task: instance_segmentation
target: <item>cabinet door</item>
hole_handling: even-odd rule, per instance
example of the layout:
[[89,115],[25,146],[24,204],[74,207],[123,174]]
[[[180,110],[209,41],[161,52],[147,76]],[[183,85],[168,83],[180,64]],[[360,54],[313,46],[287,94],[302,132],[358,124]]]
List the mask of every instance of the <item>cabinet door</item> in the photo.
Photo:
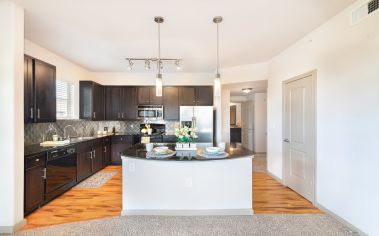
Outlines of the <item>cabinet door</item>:
[[134,87],[123,87],[122,90],[121,112],[121,118],[124,120],[135,120],[137,117],[137,89]]
[[133,141],[133,137],[129,135],[130,136],[114,136],[112,137],[111,148],[111,164],[116,165],[120,165],[122,164],[121,155],[123,151],[124,151],[131,146]]
[[56,67],[36,59],[34,59],[34,68],[35,96],[36,122],[56,122]]
[[[77,149],[79,151],[77,155],[77,180],[78,182],[86,178],[92,174],[92,159],[91,159],[93,154],[90,145],[86,143],[80,145],[81,147]],[[83,147],[84,145],[84,148],[81,148]],[[80,148],[80,152],[79,150]]]
[[198,86],[200,87],[196,87],[196,105],[201,106],[213,106],[213,87],[211,86]]
[[103,167],[109,166],[108,165],[110,164],[111,152],[111,148],[110,144],[104,144],[103,147],[103,157],[102,155],[103,163],[102,162]]
[[36,166],[34,167],[26,170],[25,173],[25,202],[24,206],[25,206],[24,210],[25,214],[29,213],[40,206],[43,203],[44,199],[44,194],[45,184],[43,174],[44,176],[44,166]]
[[92,173],[94,173],[102,169],[103,165],[103,147],[102,145],[98,145],[94,147],[93,154],[93,166]]
[[35,117],[34,101],[33,88],[33,59],[30,57],[25,55],[24,58],[24,122],[27,123],[33,122]]
[[150,103],[150,87],[138,87],[138,105],[149,105]]
[[106,117],[105,115],[106,120],[117,120],[121,119],[121,103],[122,105],[121,96],[121,88],[119,87],[106,87],[106,103],[105,107],[106,113]]
[[150,104],[153,105],[162,105],[163,103],[163,98],[161,95],[160,97],[156,96],[156,88],[154,87],[150,87]]
[[94,108],[93,115],[93,120],[97,121],[101,120],[105,120],[105,106],[104,108],[105,102],[104,104],[105,97],[104,92],[104,88],[103,86],[96,83],[93,83],[93,110]]
[[164,87],[163,90],[163,98],[164,104],[163,102],[164,108],[164,119],[167,120],[179,120],[179,115],[180,111],[179,104],[179,88],[177,87]]
[[182,106],[193,106],[196,104],[195,95],[196,95],[195,91],[195,87],[180,87],[179,90],[179,105]]

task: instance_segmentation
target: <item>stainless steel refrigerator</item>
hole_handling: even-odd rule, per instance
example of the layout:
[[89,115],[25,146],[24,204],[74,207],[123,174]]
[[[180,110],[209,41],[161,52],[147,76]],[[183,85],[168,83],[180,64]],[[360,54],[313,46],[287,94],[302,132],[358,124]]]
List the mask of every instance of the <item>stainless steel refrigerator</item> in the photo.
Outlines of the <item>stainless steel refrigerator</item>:
[[191,127],[196,126],[198,138],[196,143],[208,145],[213,145],[213,134],[214,130],[213,121],[214,123],[213,114],[213,106],[180,106],[180,124],[185,125]]

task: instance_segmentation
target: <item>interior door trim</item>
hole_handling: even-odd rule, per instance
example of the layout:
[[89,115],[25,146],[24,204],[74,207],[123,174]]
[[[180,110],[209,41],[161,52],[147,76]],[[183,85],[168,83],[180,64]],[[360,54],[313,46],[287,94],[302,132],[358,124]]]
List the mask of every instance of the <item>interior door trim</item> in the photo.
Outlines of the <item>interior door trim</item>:
[[317,203],[317,101],[317,69],[310,71],[283,81],[282,82],[282,138],[281,142],[282,146],[282,175],[283,185],[287,186],[286,175],[286,170],[285,151],[285,147],[282,142],[288,137],[285,137],[285,126],[286,122],[285,117],[285,99],[286,95],[285,88],[287,84],[307,77],[311,77],[312,81],[312,92],[313,114],[313,122],[312,127],[314,132],[313,153],[313,172],[314,170],[313,179],[313,196],[311,201],[316,207]]

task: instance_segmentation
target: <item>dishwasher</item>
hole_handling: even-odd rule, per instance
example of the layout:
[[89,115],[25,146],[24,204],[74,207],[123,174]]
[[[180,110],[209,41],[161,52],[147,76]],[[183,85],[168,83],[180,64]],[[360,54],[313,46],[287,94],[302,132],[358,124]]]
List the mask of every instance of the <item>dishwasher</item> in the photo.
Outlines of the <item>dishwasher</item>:
[[50,201],[59,195],[63,193],[75,185],[76,181],[77,173],[77,155],[75,146],[66,146],[54,150],[48,151],[47,155],[46,174],[45,172],[46,182],[46,201]]

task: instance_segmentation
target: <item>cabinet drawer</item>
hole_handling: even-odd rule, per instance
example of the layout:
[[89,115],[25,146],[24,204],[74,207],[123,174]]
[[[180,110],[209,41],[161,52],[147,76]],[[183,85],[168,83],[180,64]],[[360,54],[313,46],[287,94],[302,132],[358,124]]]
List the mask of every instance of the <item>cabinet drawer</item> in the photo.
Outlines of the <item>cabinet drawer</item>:
[[106,138],[103,138],[103,145],[109,145],[110,143],[110,139],[112,138],[108,137],[104,137]]
[[45,161],[46,153],[43,153],[28,157],[27,156],[25,163],[25,168],[28,169],[32,168],[32,167],[45,165]]
[[112,143],[123,142],[132,142],[132,135],[115,135],[117,136],[112,136]]

